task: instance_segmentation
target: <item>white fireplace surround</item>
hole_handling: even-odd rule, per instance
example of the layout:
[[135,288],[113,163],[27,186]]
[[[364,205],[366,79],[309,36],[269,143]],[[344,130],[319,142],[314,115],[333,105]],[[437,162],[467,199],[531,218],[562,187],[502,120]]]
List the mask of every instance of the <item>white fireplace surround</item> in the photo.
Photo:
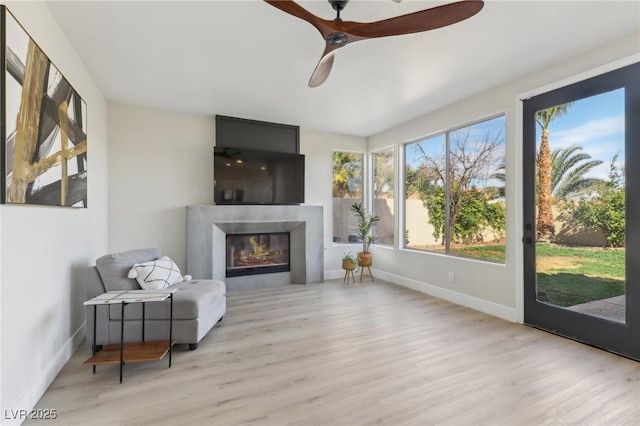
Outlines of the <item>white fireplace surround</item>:
[[[304,284],[322,282],[324,278],[323,206],[288,206],[280,205],[272,206],[250,205],[205,205],[203,206],[187,206],[187,273],[195,278],[226,280],[228,285],[232,282],[238,287],[246,288],[265,287],[282,284]],[[225,239],[227,233],[265,233],[268,232],[290,232],[290,272],[226,278],[225,273],[226,267],[225,260],[226,250]]]

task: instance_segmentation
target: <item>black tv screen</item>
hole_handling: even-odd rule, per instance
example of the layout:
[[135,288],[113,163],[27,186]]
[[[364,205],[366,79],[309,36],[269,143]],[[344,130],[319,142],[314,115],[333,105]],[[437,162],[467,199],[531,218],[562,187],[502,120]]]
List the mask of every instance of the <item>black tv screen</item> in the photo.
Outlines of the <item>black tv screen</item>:
[[278,152],[219,147],[214,147],[214,203],[219,204],[297,204],[304,203],[304,172],[305,168],[304,155]]

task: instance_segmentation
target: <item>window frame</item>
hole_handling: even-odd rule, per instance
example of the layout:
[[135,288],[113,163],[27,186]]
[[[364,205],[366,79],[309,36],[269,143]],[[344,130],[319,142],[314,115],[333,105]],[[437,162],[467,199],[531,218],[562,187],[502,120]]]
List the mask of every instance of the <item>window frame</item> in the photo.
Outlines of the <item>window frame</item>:
[[[368,165],[367,158],[367,152],[365,151],[334,148],[332,149],[331,176],[332,177],[331,188],[332,192],[331,197],[332,202],[331,209],[331,230],[332,234],[335,234],[335,224],[333,218],[334,209],[333,184],[333,160],[335,153],[357,154],[361,156],[362,161],[361,168],[361,202],[364,203],[368,199],[367,195],[369,188],[367,176],[368,176],[367,169]],[[363,244],[360,242],[335,242],[334,239],[335,235],[332,236],[332,247],[345,246],[356,246]],[[351,213],[350,209],[348,212]]]
[[[398,167],[399,171],[398,176],[402,186],[402,201],[398,200],[400,204],[399,225],[398,234],[406,235],[407,220],[406,216],[407,166],[407,159],[406,150],[409,145],[444,136],[445,140],[445,175],[449,180],[450,172],[450,135],[457,131],[502,117],[504,118],[504,145],[505,175],[508,161],[507,151],[508,145],[507,118],[507,112],[503,110],[463,124],[447,128],[401,143]],[[450,252],[451,237],[449,233],[450,209],[450,189],[447,181],[444,185],[445,193],[445,210],[444,214],[445,220],[444,228],[445,236],[445,251],[437,251],[406,246],[406,238],[398,239],[398,247],[402,250],[413,251],[432,255],[452,257],[501,265],[506,265],[506,251],[504,260],[498,260],[480,257],[476,257]],[[504,235],[506,240],[508,232],[508,218],[505,217]],[[506,186],[508,182],[505,179],[505,194],[504,198],[505,210],[507,206]]]
[[392,231],[392,239],[391,243],[380,243],[376,240],[372,244],[380,247],[395,248],[398,240],[397,235],[396,223],[399,222],[395,219],[399,216],[397,203],[398,185],[397,160],[396,145],[388,145],[369,152],[369,161],[371,172],[369,182],[370,182],[369,191],[369,199],[370,211],[375,215],[375,191],[374,187],[375,183],[375,164],[376,166],[375,155],[383,152],[390,151],[392,155],[392,189],[394,194],[393,199],[393,204],[394,212],[391,225]]

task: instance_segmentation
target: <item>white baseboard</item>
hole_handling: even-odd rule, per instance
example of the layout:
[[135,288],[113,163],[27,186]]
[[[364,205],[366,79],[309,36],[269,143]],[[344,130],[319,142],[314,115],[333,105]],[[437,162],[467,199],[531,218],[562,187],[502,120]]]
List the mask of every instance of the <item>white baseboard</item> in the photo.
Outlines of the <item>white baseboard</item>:
[[325,270],[324,275],[325,280],[343,278],[344,276],[344,270],[340,269],[338,270]]
[[394,284],[409,288],[419,292],[424,293],[463,306],[494,316],[504,319],[511,322],[517,322],[517,313],[516,309],[453,291],[418,281],[382,271],[374,269],[374,276]]
[[[25,410],[29,413],[35,406],[61,370],[71,357],[74,351],[85,338],[85,334],[86,321],[76,331],[62,346],[56,354],[47,364],[43,370],[30,386],[28,389],[13,407],[9,410],[3,410],[10,413],[19,413],[19,410]],[[25,419],[7,419],[3,412],[1,425],[21,425]],[[46,407],[50,409],[56,407]]]

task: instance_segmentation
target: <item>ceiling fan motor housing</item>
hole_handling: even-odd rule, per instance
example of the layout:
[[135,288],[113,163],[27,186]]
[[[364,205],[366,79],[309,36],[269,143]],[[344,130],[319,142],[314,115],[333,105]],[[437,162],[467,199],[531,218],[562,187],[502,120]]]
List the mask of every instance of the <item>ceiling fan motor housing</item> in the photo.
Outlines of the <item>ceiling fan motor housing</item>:
[[[326,37],[326,41],[331,45],[341,47],[348,43],[348,37],[346,33],[340,32],[335,32],[330,34]],[[333,9],[337,11],[337,17],[334,21],[341,22],[340,13],[342,11],[349,1],[350,0],[327,0],[332,6]]]
[[344,9],[344,8],[349,1],[350,0],[328,0],[331,5],[332,5],[333,9],[339,12]]
[[348,41],[348,35],[342,32],[335,32],[330,34],[329,34],[326,39],[328,43],[334,46],[340,46],[338,47],[345,45]]

